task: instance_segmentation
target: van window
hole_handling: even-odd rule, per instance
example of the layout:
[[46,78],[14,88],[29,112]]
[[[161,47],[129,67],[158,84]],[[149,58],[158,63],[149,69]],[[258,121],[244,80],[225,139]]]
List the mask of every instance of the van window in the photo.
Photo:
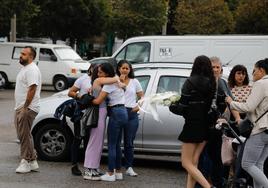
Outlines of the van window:
[[20,58],[20,54],[23,48],[24,47],[14,47],[12,57],[12,59],[19,59]]
[[135,77],[140,83],[142,88],[144,93],[145,93],[150,79],[150,76],[137,76]]
[[55,55],[54,54],[52,50],[51,49],[41,48],[40,51],[39,56],[39,60],[42,61],[51,61],[51,56]]
[[184,83],[187,78],[186,77],[172,76],[161,76],[158,83],[157,89],[157,93],[161,93],[169,91],[173,91],[179,93],[179,94],[181,93],[181,89]]
[[133,43],[128,45],[123,49],[119,52],[119,54],[115,57],[117,61],[119,61],[123,59],[125,59],[132,63],[145,62],[149,62],[150,52],[150,43],[148,42],[140,42],[138,43]]
[[[62,61],[63,60],[82,60],[82,59],[73,49],[69,48],[54,48],[54,49],[56,53]],[[79,63],[81,63],[80,61]]]

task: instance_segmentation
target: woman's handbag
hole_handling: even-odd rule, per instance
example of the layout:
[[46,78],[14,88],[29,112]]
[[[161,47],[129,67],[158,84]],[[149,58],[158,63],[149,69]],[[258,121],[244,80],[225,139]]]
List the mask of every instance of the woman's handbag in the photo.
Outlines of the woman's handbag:
[[234,159],[234,152],[232,148],[232,142],[234,138],[228,137],[224,135],[222,136],[222,140],[221,157],[223,165],[228,165],[232,164],[232,163]]
[[[254,126],[252,122],[246,117],[244,120],[240,121],[239,125],[238,123],[238,128],[241,136],[248,138],[250,135]],[[254,122],[257,123],[268,111],[268,110],[267,110]]]
[[250,135],[253,128],[253,123],[246,117],[245,119],[241,120],[239,124],[238,123],[238,128],[241,136],[246,137],[244,138],[248,138]]
[[99,106],[97,105],[92,105],[88,107],[85,111],[81,119],[81,124],[87,128],[96,128],[98,124],[99,110]]

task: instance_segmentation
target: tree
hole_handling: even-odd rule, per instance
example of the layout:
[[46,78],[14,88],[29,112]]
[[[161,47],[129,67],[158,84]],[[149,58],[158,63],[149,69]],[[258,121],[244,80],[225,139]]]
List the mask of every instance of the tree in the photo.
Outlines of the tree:
[[167,2],[164,0],[134,0],[136,1],[130,0],[114,0],[114,3],[113,25],[112,29],[116,32],[117,36],[124,39],[134,36],[141,35],[149,35],[153,34],[160,33],[162,29],[162,27],[165,23],[167,18]]
[[250,34],[268,34],[268,0],[253,0],[255,1],[249,0],[243,0],[239,5],[236,12],[236,25],[235,29],[237,33]]
[[29,34],[30,24],[30,20],[35,16],[36,16],[39,11],[39,10],[38,6],[34,5],[32,1],[33,0],[14,0],[10,1],[4,0],[0,0],[0,5],[1,3],[0,10],[0,36],[9,36],[10,28],[10,19],[14,16],[12,15],[16,14],[17,20],[17,36],[20,37],[26,36]]
[[179,2],[176,12],[175,19],[173,27],[177,32],[179,34],[224,34],[232,32],[234,25],[232,13],[230,12],[227,4],[222,0],[212,0],[194,1],[184,0]]
[[75,38],[79,41],[85,38],[95,35],[100,35],[104,29],[109,18],[110,8],[108,3],[104,0],[60,0],[62,1],[54,0],[55,1],[47,0],[35,0],[35,3],[39,5],[41,10],[38,16],[32,21],[35,26],[32,30],[33,36],[44,36],[51,37],[54,41],[57,39],[63,39],[70,38],[73,43]]

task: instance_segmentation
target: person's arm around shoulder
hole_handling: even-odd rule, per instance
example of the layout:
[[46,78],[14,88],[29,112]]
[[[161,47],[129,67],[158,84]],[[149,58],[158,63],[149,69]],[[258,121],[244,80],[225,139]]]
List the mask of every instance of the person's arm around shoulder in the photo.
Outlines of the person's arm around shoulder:
[[117,76],[113,76],[115,77],[104,77],[98,78],[95,80],[94,81],[95,84],[101,86],[99,85],[111,84],[119,82],[119,77]]

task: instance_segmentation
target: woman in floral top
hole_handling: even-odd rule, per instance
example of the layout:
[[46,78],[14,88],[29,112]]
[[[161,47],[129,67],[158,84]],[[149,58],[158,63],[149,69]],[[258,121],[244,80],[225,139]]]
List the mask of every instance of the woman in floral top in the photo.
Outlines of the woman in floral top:
[[[240,102],[246,102],[247,99],[251,91],[251,87],[252,88],[249,84],[249,78],[247,70],[245,66],[241,65],[237,65],[233,67],[228,78],[228,84],[230,88],[235,101]],[[240,118],[244,118],[244,114],[239,114],[243,116]]]

